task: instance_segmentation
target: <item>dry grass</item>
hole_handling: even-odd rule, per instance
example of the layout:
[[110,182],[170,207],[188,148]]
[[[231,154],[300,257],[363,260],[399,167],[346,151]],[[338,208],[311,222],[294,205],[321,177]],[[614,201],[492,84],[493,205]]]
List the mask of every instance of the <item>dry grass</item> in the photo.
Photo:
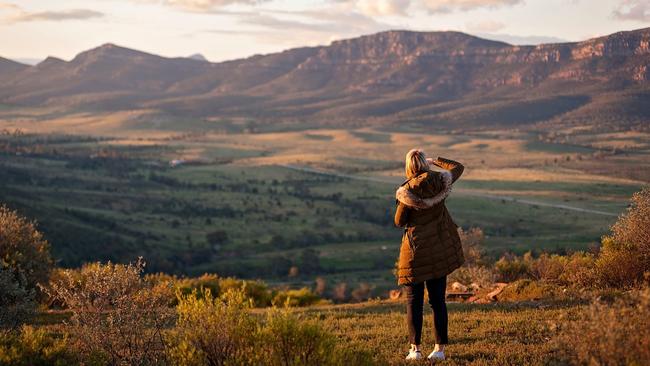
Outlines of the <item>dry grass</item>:
[[[543,365],[548,359],[549,354],[553,349],[552,339],[556,333],[559,318],[575,318],[584,307],[575,305],[563,307],[536,304],[511,304],[487,305],[449,304],[450,344],[447,349],[448,360],[439,365]],[[362,304],[317,307],[298,310],[313,318],[319,319],[320,323],[344,340],[374,350],[378,359],[384,360],[391,365],[409,365],[403,360],[408,350],[408,343],[404,302],[371,302]],[[423,341],[423,350],[427,355],[433,348],[432,319],[430,311],[425,314]]]

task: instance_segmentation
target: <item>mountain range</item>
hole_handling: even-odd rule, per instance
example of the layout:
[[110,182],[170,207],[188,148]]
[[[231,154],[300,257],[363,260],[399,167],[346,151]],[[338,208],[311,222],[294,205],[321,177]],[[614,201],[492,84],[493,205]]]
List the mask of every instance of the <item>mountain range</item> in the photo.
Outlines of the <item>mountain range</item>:
[[68,62],[52,56],[32,67],[0,57],[0,104],[16,106],[53,106],[70,111],[108,111],[145,109],[167,114],[207,118],[247,118],[265,121],[283,120],[330,124],[359,123],[400,123],[478,128],[495,125],[590,124],[605,128],[647,127],[650,111],[650,28],[613,34],[580,42],[521,46],[483,39],[459,32],[432,32],[390,31],[334,42],[326,46],[296,48],[276,53],[217,63],[208,62],[201,55],[185,58],[167,58],[111,44],[107,44],[81,53]]

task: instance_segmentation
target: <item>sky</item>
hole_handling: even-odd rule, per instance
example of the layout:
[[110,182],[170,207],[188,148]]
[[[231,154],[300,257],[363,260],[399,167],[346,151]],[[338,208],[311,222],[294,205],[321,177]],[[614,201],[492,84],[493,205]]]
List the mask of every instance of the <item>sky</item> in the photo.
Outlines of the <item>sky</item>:
[[650,0],[12,0],[0,0],[0,57],[33,62],[52,56],[70,60],[80,52],[109,43],[169,57],[186,56],[199,53],[211,61],[221,61],[280,51],[290,48],[305,46],[326,45],[333,41],[393,29],[424,31],[455,30],[515,44],[533,44],[568,41],[578,41],[619,31],[650,27]]

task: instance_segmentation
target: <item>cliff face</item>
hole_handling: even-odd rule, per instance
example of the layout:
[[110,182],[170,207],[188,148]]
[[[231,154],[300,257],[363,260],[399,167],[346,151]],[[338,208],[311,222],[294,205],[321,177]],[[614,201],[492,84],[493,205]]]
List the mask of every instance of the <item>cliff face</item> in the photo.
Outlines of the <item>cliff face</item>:
[[[487,96],[509,98],[523,93],[548,96],[589,92],[591,97],[604,93],[648,89],[650,56],[650,28],[618,33],[577,43],[549,44],[534,46],[514,46],[500,42],[486,40],[458,32],[427,32],[391,31],[334,42],[328,46],[293,49],[278,53],[219,63],[183,58],[165,58],[109,44],[82,53],[69,62],[50,58],[35,66],[6,66],[0,59],[0,103],[34,105],[57,103],[80,109],[88,102],[96,109],[112,109],[146,107],[204,116],[218,114],[269,116],[301,116],[318,114],[326,110],[328,115],[336,115],[338,106],[390,98],[396,99],[388,113],[427,104]],[[371,105],[366,108],[368,116],[378,115]],[[365,113],[356,111],[358,118]]]

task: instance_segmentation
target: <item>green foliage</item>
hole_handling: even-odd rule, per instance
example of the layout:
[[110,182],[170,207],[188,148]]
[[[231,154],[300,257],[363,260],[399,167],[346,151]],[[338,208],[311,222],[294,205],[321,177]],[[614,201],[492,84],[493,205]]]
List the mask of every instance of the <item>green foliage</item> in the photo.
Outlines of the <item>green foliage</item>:
[[530,264],[531,254],[527,253],[524,258],[512,255],[508,255],[504,256],[495,263],[495,269],[497,272],[500,281],[507,282],[511,282],[521,278],[525,278],[528,277],[530,270]]
[[270,306],[273,298],[272,293],[267,284],[262,281],[254,280],[243,280],[229,277],[227,278],[221,278],[219,282],[222,296],[230,291],[241,291],[247,300],[251,302],[256,307],[261,307]]
[[172,365],[248,365],[271,366],[304,365],[310,364],[321,365],[372,365],[370,353],[339,344],[337,338],[325,330],[314,320],[304,320],[287,310],[271,309],[263,320],[250,314],[252,303],[242,289],[230,290],[218,297],[214,297],[209,290],[203,289],[191,294],[178,293],[179,301],[177,308],[178,318],[176,327],[169,333],[168,340],[169,347],[167,353]]
[[182,365],[247,365],[252,364],[257,353],[254,349],[255,340],[256,322],[247,310],[251,304],[242,291],[230,290],[225,293],[219,298],[213,297],[209,289],[203,289],[189,294],[178,293],[179,300],[177,307],[178,320],[175,328],[169,336],[169,341],[172,345],[168,350],[169,357],[173,364]]
[[506,301],[513,302],[524,301],[559,299],[562,295],[562,291],[557,286],[541,281],[536,281],[528,279],[522,279],[509,284],[503,290],[496,298],[500,301]]
[[336,345],[336,339],[330,334],[326,332],[314,321],[301,321],[294,315],[285,310],[276,310],[268,313],[266,322],[259,335],[263,346],[263,352],[270,356],[269,365],[278,365],[295,366],[315,364],[320,365],[329,364],[330,357]]
[[52,260],[49,253],[49,245],[40,232],[36,230],[35,224],[22,217],[15,211],[10,210],[4,206],[0,206],[0,329],[12,329],[20,325],[32,315],[35,307],[35,301],[38,295],[37,286],[46,283],[52,266]]
[[79,364],[77,355],[71,350],[69,341],[67,336],[59,337],[53,336],[42,329],[38,329],[28,326],[23,326],[19,332],[8,334],[0,338],[0,366],[70,366]]
[[204,274],[198,277],[180,277],[160,273],[145,275],[145,281],[151,285],[156,290],[167,295],[171,306],[176,306],[178,302],[177,290],[183,295],[203,296],[205,293],[204,289],[209,290],[211,295],[215,297],[219,297],[231,291],[241,291],[248,301],[252,303],[254,307],[264,307],[271,306],[274,295],[274,290],[270,288],[265,282],[257,280],[244,280],[231,277],[222,278],[215,274]]
[[279,290],[273,298],[272,303],[273,306],[282,307],[292,307],[307,306],[315,304],[321,301],[320,297],[314,293],[313,293],[311,289],[305,287],[300,289],[295,289]]
[[4,268],[0,268],[0,336],[8,332],[15,330],[19,325],[23,323],[34,315],[36,307],[35,294],[34,290],[28,290],[27,283],[24,276],[19,274],[18,276],[11,270]]

